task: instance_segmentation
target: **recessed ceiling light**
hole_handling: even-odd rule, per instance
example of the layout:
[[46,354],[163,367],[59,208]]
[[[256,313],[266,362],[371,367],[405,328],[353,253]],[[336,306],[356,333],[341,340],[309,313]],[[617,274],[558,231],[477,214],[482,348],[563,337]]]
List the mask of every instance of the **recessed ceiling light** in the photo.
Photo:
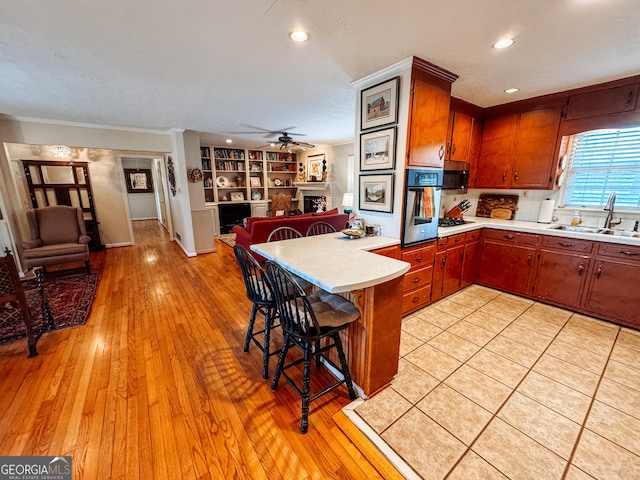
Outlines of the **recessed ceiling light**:
[[514,40],[510,38],[505,38],[500,40],[493,44],[493,48],[497,49],[501,49],[506,48],[510,46],[514,43]]
[[227,139],[224,141],[228,144],[229,144],[233,143],[232,139]]
[[504,90],[504,93],[510,94],[515,93],[519,91],[519,88],[508,88]]
[[270,143],[271,148],[272,147],[275,147],[276,144],[274,143]]
[[308,40],[309,36],[307,32],[299,30],[295,31],[289,32],[289,38],[294,41],[297,42],[303,42]]

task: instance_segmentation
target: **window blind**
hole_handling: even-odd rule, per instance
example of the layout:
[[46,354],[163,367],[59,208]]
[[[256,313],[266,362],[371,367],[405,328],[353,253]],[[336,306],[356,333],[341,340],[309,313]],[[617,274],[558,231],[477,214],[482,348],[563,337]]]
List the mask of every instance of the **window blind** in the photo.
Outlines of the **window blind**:
[[617,193],[616,209],[640,209],[640,128],[612,130],[598,130],[575,135],[572,142],[569,161],[569,168],[564,198],[565,205],[571,207],[603,208],[611,192]]

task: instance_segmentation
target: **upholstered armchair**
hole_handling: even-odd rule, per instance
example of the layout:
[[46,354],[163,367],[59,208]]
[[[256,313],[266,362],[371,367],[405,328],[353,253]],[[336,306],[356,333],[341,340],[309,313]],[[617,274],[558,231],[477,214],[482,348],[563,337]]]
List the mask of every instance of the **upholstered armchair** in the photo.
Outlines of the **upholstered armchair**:
[[86,235],[86,228],[81,208],[66,206],[51,206],[29,210],[26,213],[32,238],[22,244],[24,261],[27,268],[41,266],[46,268],[47,266],[77,262],[84,262],[87,272],[90,273],[90,260],[88,244],[91,238]]

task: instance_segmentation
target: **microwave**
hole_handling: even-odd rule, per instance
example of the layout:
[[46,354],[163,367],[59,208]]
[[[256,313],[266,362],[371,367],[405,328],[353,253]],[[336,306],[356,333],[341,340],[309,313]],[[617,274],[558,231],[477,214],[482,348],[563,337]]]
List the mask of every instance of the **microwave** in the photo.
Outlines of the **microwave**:
[[449,193],[466,193],[469,179],[469,165],[467,162],[459,161],[445,161],[443,174],[442,189],[447,191]]

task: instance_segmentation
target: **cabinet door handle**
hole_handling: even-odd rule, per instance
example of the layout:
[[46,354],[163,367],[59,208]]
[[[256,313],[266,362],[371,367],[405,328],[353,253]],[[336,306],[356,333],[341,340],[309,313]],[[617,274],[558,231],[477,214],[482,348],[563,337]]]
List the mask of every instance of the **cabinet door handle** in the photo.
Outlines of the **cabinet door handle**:
[[601,276],[602,272],[602,265],[599,265],[596,273],[596,277],[598,280]]
[[528,257],[527,264],[530,265],[531,265],[532,255],[533,254],[529,254]]
[[620,250],[619,253],[629,256],[636,256],[640,255],[640,253],[639,252],[635,252],[629,251]]
[[630,90],[628,95],[627,104],[627,105],[631,105],[634,97],[634,91],[632,90]]
[[512,234],[506,234],[502,236],[506,239],[512,239],[516,237]]
[[419,301],[419,297],[413,297],[411,301],[413,303],[417,303]]
[[518,170],[516,170],[514,175],[514,179],[517,183],[518,180],[518,176],[519,174]]
[[444,156],[444,148],[442,145],[439,150],[439,159],[442,160]]
[[502,181],[505,182],[506,180],[506,172],[507,171],[503,170],[502,175]]
[[422,261],[424,257],[420,256],[421,257],[415,257],[415,259],[417,262],[421,262]]
[[575,244],[564,242],[559,242],[559,245],[563,247],[573,247],[574,245]]
[[413,283],[418,283],[420,282],[420,278],[414,278],[413,281]]
[[456,151],[456,146],[457,145],[453,144],[451,146],[451,154],[454,155]]
[[579,276],[583,276],[582,275],[584,271],[584,269],[585,269],[583,264],[580,264],[578,268]]
[[445,267],[446,261],[446,257],[443,257],[442,259],[441,266],[443,270]]

